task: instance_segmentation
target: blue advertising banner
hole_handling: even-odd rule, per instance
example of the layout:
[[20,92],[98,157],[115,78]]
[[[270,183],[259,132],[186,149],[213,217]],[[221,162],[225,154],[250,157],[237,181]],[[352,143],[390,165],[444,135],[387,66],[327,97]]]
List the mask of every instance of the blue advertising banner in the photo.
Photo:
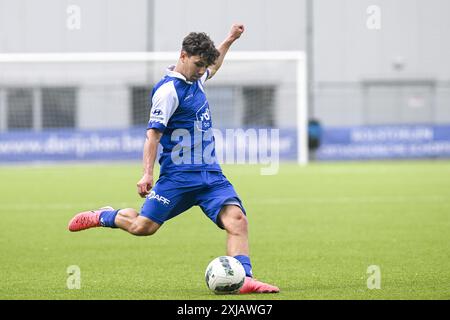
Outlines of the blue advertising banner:
[[[134,160],[141,161],[146,132],[145,127],[119,130],[78,130],[70,129],[46,130],[41,132],[25,131],[8,132],[0,134],[0,163],[10,163],[51,161],[120,160]],[[279,129],[231,129],[221,130],[213,129],[216,140],[216,151],[219,163],[262,163],[272,161],[276,158],[284,160],[297,160],[297,131],[293,129],[277,130]]]
[[321,146],[316,154],[317,160],[360,160],[383,159],[408,159],[431,158],[450,158],[450,125],[404,125],[400,126],[373,126],[338,128],[324,128],[323,133]]
[[[53,161],[118,160],[141,160],[146,128],[134,128],[119,130],[48,130],[40,132],[23,131],[0,133],[0,163],[9,163]],[[321,145],[316,154],[316,160],[322,161],[337,160],[407,159],[432,158],[450,158],[450,125],[431,126],[422,125],[418,126],[379,126],[332,128],[323,128]],[[263,163],[277,158],[281,161],[297,161],[297,131],[293,129],[263,129],[238,129],[214,130],[216,141],[216,152],[220,163]]]
[[87,131],[65,130],[52,130],[40,132],[10,132],[0,134],[0,162],[39,161],[82,160],[137,159],[142,152],[145,136],[145,130],[133,129],[131,130],[105,130]]

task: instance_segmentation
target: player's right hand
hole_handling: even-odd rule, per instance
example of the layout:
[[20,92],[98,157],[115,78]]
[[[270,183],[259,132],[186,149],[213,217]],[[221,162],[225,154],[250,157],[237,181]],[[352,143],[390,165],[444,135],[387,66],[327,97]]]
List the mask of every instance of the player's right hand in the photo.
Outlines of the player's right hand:
[[151,189],[153,186],[153,176],[146,174],[144,174],[142,178],[138,181],[137,186],[137,191],[139,195],[143,198],[144,198],[149,194]]
[[245,29],[244,25],[236,23],[232,25],[231,28],[229,35],[230,38],[234,41],[240,38]]

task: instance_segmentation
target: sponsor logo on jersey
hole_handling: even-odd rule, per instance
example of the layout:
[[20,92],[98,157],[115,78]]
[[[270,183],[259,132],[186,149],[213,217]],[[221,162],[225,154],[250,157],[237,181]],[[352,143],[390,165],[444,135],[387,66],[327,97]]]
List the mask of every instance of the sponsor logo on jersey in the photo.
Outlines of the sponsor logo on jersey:
[[[196,114],[197,121],[197,129],[203,132],[205,132],[212,127],[211,117],[208,103],[209,102],[205,101],[201,108],[200,107]],[[201,127],[198,125],[199,124],[201,124]]]
[[163,113],[161,109],[156,109],[152,111],[153,116],[154,115],[161,116]]
[[162,196],[155,193],[155,191],[151,191],[149,195],[147,197],[149,200],[154,199],[161,203],[165,205],[169,205],[170,204],[170,200]]

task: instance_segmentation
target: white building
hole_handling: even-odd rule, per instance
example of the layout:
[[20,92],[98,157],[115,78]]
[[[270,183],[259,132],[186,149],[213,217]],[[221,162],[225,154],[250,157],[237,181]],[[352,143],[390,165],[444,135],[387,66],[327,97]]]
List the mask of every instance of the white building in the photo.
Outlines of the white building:
[[[29,53],[179,51],[183,36],[192,31],[206,31],[217,44],[226,36],[232,22],[243,22],[247,33],[233,46],[232,51],[307,51],[312,53],[312,95],[310,115],[331,126],[396,123],[450,123],[450,20],[446,17],[450,9],[450,2],[446,0],[378,0],[374,8],[371,0],[313,0],[312,38],[308,37],[308,0],[225,0],[193,0],[188,2],[179,0],[70,0],[0,0],[0,53]],[[16,128],[32,128],[36,130],[57,126],[85,128],[123,127],[146,124],[148,111],[146,100],[152,86],[164,72],[166,62],[155,65],[146,63],[110,64],[106,63],[68,64],[0,64],[0,132]],[[258,71],[256,62],[241,64],[226,64],[209,86],[208,92],[216,126],[295,126],[295,70],[290,63],[266,65]],[[313,47],[307,48],[308,39],[313,39]]]

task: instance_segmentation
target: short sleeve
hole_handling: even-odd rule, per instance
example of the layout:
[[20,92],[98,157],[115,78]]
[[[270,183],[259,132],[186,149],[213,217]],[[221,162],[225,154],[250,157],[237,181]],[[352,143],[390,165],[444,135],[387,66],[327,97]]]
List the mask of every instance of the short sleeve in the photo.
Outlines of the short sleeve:
[[156,129],[161,132],[164,131],[171,116],[172,116],[179,104],[178,98],[175,87],[173,81],[169,81],[171,82],[167,82],[158,88],[154,93],[151,100],[152,105],[150,113],[150,118],[148,124],[147,129]]

